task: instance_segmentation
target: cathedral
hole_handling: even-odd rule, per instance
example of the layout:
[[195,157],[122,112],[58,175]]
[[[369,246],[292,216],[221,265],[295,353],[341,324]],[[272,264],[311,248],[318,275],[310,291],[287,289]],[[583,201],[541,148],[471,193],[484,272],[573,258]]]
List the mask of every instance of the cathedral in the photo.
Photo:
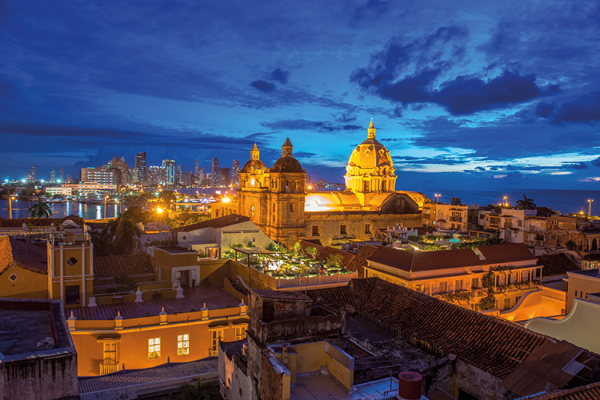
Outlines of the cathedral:
[[299,161],[293,157],[293,146],[288,137],[282,147],[282,156],[268,169],[260,159],[260,152],[255,143],[251,152],[251,157],[240,172],[240,185],[238,193],[238,213],[247,216],[271,238],[280,241],[303,239],[318,239],[325,245],[336,245],[353,240],[369,240],[378,229],[385,229],[389,226],[410,227],[422,226],[421,215],[422,204],[429,199],[419,192],[395,191],[396,177],[390,152],[375,137],[376,130],[371,119],[367,138],[352,151],[344,176],[347,190],[326,192],[306,192],[305,178],[306,174]]

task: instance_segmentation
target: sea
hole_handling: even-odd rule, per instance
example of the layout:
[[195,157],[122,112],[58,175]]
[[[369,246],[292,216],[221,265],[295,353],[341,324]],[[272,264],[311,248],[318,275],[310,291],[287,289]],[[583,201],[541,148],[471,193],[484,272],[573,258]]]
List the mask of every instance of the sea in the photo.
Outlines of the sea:
[[[600,215],[600,191],[586,190],[564,190],[530,189],[498,190],[488,189],[457,189],[437,191],[432,191],[428,189],[410,188],[403,188],[403,190],[412,190],[421,192],[431,199],[435,200],[435,194],[440,194],[440,202],[448,203],[452,197],[459,198],[463,204],[476,204],[484,206],[491,204],[502,203],[504,195],[509,204],[513,205],[525,195],[532,200],[538,206],[544,206],[564,214],[571,213],[588,212],[588,200],[595,200],[592,204],[592,215]],[[76,215],[88,220],[117,217],[126,209],[126,205],[118,204],[107,205],[105,214],[104,204],[82,204],[74,202],[50,204],[54,217],[58,218],[70,215]],[[193,194],[202,194],[215,195],[231,193],[231,189],[212,189],[192,188],[190,189],[177,189],[178,193]],[[12,204],[12,218],[27,218],[27,202],[14,200]],[[8,200],[0,200],[0,217],[8,219]],[[320,189],[322,190],[337,190],[335,189]]]

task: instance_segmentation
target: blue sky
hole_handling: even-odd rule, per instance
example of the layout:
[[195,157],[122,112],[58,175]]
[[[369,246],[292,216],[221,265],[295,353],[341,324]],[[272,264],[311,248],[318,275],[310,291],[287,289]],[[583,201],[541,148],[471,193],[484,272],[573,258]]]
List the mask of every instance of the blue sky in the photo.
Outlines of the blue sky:
[[103,165],[115,154],[132,164],[136,152],[147,151],[149,165],[158,165],[163,158],[173,158],[186,170],[192,170],[195,158],[207,169],[212,157],[218,157],[222,166],[230,166],[233,158],[246,162],[255,141],[267,166],[277,160],[286,136],[290,136],[298,159],[312,177],[340,183],[352,148],[365,139],[370,118],[374,118],[378,139],[390,149],[398,176],[397,189],[494,187],[521,188],[597,189],[600,183],[600,75],[600,4],[596,1],[398,1],[368,0],[337,2],[311,1],[151,1],[108,2],[92,1],[29,2],[0,0],[0,176],[20,177],[35,163],[41,176],[48,176],[52,166],[76,177],[81,167]]

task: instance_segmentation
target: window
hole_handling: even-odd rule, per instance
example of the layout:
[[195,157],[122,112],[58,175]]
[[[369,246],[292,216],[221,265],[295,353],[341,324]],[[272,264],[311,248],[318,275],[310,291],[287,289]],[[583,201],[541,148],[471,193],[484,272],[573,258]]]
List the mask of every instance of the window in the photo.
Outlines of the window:
[[527,282],[529,279],[529,271],[527,270],[522,272],[522,282]]
[[289,210],[290,208],[290,212],[295,212],[296,210],[296,205],[294,203],[290,203],[289,206],[290,206]]
[[222,339],[223,335],[223,330],[216,330],[212,331],[212,337],[211,356],[218,356],[218,348],[219,340]]
[[188,355],[189,353],[189,337],[188,333],[183,335],[178,335],[177,352],[178,355]]
[[574,296],[577,297],[578,296],[578,292],[576,289],[575,292]]
[[250,209],[251,210],[250,215],[251,213],[251,218],[254,218],[255,214],[255,207],[253,204]]
[[427,215],[430,214],[430,209],[426,209],[423,211],[425,212],[423,213]]
[[456,285],[455,290],[461,290],[465,289],[463,287],[463,281],[462,279],[460,280],[456,280]]
[[17,275],[13,273],[13,275],[12,273],[9,277],[9,281],[10,279],[13,283],[17,281],[18,280],[18,276]]
[[312,236],[320,236],[319,231],[319,226],[312,226]]
[[236,327],[235,330],[235,340],[241,340],[245,338],[246,336],[246,329],[243,327]]
[[476,289],[480,287],[479,280],[479,278],[473,278],[471,283],[472,289]]
[[415,291],[422,292],[423,292],[424,288],[424,284],[419,284],[415,286]]
[[70,257],[68,261],[67,259],[67,263],[71,266],[73,266],[79,261],[76,258],[72,257],[71,258]]
[[153,359],[160,359],[161,349],[161,339],[159,338],[152,338],[148,340],[148,359],[152,360]]
[[72,286],[66,286],[66,304],[69,305],[75,305],[80,303],[80,294],[79,285],[76,285]]
[[103,363],[107,365],[116,365],[117,358],[116,355],[116,343],[104,343],[104,361]]
[[365,224],[365,234],[370,234],[371,232],[371,224]]
[[341,225],[340,226],[340,234],[342,235],[346,235],[347,233],[347,225],[343,224]]

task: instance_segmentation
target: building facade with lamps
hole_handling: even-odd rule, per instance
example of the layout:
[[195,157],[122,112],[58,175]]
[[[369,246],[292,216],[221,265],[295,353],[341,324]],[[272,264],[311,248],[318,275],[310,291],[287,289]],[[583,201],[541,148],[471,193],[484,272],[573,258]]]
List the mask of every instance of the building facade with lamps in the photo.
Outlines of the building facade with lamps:
[[395,191],[397,178],[390,153],[375,137],[376,128],[371,120],[367,139],[353,150],[348,163],[345,176],[346,190],[327,192],[305,192],[306,173],[298,160],[293,157],[293,146],[288,137],[282,147],[282,157],[269,169],[260,159],[256,143],[251,151],[251,158],[240,172],[239,214],[247,216],[268,235],[275,240],[282,241],[304,238],[318,239],[325,245],[335,245],[352,239],[367,240],[379,229],[385,229],[389,226],[400,227],[413,227],[422,226],[421,209],[428,198],[419,192]]

